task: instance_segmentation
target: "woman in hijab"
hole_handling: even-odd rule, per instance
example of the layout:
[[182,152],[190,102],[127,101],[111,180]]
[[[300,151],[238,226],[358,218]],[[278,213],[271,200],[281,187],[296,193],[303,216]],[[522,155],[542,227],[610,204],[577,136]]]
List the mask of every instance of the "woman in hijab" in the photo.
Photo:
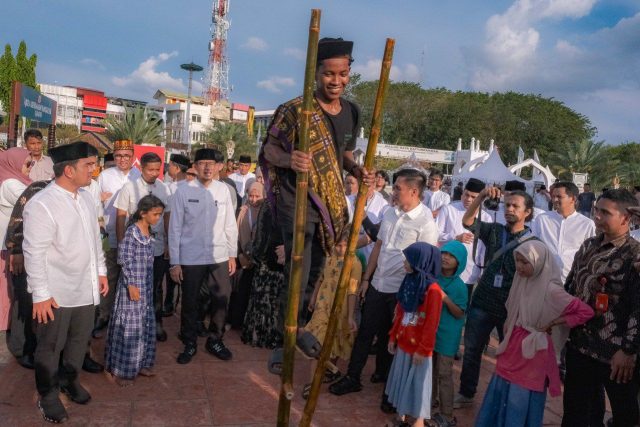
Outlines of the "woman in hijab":
[[245,204],[241,208],[237,218],[238,230],[238,261],[241,268],[241,274],[236,280],[237,287],[232,294],[230,302],[230,323],[234,329],[240,329],[242,325],[247,308],[255,267],[251,257],[251,250],[252,242],[255,236],[255,232],[259,210],[263,202],[265,195],[264,184],[254,181],[248,188]]
[[9,269],[6,268],[6,264],[9,257],[6,249],[5,242],[6,233],[9,221],[13,208],[23,192],[31,182],[28,176],[32,165],[28,150],[21,148],[12,148],[0,153],[0,244],[1,248],[0,257],[0,332],[8,329],[10,305],[8,282]]
[[506,305],[508,314],[504,327],[504,338],[497,350],[496,371],[490,383],[476,421],[476,426],[507,427],[542,427],[547,386],[552,397],[560,395],[560,377],[552,341],[549,332],[554,326],[565,324],[570,328],[584,323],[594,316],[594,310],[579,299],[566,293],[560,281],[560,271],[545,244],[538,240],[529,240],[519,246],[514,252],[516,263],[516,272]]
[[443,292],[436,279],[441,272],[441,254],[438,248],[423,242],[416,242],[404,249],[406,275],[397,294],[397,303],[393,325],[390,334],[388,351],[394,356],[385,391],[388,396],[388,401],[394,406],[406,425],[423,427],[425,418],[430,418],[432,382],[432,358],[442,306]]

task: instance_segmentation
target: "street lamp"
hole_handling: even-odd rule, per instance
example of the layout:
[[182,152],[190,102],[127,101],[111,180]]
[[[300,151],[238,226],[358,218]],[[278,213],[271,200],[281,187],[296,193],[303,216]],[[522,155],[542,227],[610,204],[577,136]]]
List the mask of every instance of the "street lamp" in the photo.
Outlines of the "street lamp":
[[185,70],[189,71],[189,75],[188,94],[186,115],[185,126],[185,142],[188,146],[189,154],[191,151],[190,124],[191,120],[190,111],[191,102],[192,82],[192,78],[193,72],[198,72],[203,70],[204,68],[192,62],[188,64],[182,64],[180,67]]

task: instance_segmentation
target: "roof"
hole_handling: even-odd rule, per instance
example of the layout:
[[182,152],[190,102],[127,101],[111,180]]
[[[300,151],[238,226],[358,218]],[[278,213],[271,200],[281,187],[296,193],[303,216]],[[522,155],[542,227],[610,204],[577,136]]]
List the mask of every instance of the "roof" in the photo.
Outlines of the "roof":
[[79,140],[86,142],[93,146],[103,155],[107,152],[113,152],[113,143],[103,134],[89,131],[87,132],[83,132]]
[[[166,89],[158,89],[152,98],[157,99],[161,96],[168,98],[174,98],[184,100],[186,101],[188,97],[187,94],[182,93]],[[205,102],[203,97],[191,95],[191,101],[197,103],[204,104]]]
[[528,181],[512,173],[504,164],[501,159],[497,149],[494,149],[483,163],[471,171],[460,175],[456,177],[456,180],[461,181],[465,181],[470,178],[475,178],[489,184],[503,184],[507,181],[514,180],[520,181],[528,184]]

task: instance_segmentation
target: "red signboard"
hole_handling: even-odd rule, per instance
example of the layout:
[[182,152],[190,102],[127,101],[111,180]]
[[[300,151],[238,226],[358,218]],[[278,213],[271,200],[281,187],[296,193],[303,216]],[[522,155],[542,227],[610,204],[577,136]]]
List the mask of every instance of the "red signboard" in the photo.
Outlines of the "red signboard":
[[134,165],[136,168],[140,169],[140,159],[143,154],[150,152],[156,153],[162,160],[161,172],[159,177],[162,181],[164,178],[164,169],[165,149],[164,147],[156,146],[138,145],[134,145],[134,158],[135,156]]

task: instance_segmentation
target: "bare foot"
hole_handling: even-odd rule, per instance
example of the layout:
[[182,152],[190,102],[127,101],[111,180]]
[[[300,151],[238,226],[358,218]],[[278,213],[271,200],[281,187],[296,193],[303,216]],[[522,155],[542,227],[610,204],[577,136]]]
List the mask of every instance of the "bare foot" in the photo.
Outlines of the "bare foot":
[[143,368],[139,371],[139,375],[146,377],[152,377],[156,375],[154,371],[149,368]]
[[116,384],[117,384],[121,387],[128,387],[132,385],[133,385],[134,381],[132,380],[121,378],[116,376],[115,379]]

